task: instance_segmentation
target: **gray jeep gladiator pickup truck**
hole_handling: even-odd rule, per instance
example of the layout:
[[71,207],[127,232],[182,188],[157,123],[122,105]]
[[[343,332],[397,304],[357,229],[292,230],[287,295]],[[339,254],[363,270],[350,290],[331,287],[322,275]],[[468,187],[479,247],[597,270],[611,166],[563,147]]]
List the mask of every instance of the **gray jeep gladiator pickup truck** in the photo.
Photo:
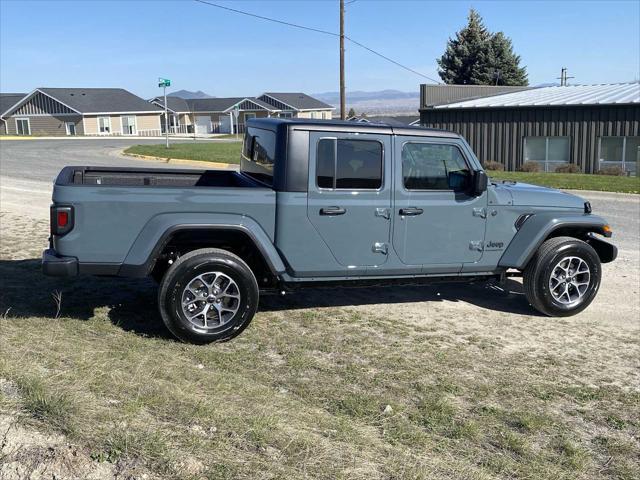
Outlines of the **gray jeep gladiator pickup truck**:
[[612,235],[605,220],[592,214],[590,203],[569,193],[525,184],[490,181],[468,144],[458,134],[429,129],[343,122],[273,118],[250,120],[245,134],[239,171],[65,167],[56,179],[53,191],[50,248],[43,253],[43,270],[46,275],[67,276],[86,274],[131,277],[154,276],[159,282],[158,304],[162,319],[173,335],[185,341],[200,343],[230,339],[244,330],[256,312],[260,292],[283,292],[305,286],[386,284],[460,280],[501,279],[522,274],[526,296],[533,308],[549,316],[568,316],[584,310],[594,298],[601,282],[601,264],[615,260],[618,249],[603,239]]

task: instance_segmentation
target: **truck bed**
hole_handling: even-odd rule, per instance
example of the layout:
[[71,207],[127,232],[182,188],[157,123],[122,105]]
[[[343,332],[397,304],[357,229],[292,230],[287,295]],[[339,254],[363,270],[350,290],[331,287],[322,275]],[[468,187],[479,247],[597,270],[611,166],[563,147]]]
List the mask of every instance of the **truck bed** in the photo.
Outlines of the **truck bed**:
[[183,224],[196,225],[221,224],[250,225],[253,231],[263,231],[267,242],[273,242],[275,237],[275,212],[276,192],[240,172],[225,170],[169,169],[155,168],[122,168],[73,166],[64,168],[59,175],[53,188],[53,202],[57,205],[71,206],[74,210],[74,229],[66,235],[53,238],[53,246],[59,255],[76,257],[81,264],[119,265],[126,261],[139,262],[135,254],[141,245],[152,248],[168,228]]
[[132,168],[117,168],[105,167],[73,166],[64,168],[60,173],[56,181],[56,185],[96,185],[130,187],[146,186],[167,187],[219,187],[242,188],[263,188],[262,186],[247,176],[239,172],[230,170],[206,170],[150,168],[146,169]]

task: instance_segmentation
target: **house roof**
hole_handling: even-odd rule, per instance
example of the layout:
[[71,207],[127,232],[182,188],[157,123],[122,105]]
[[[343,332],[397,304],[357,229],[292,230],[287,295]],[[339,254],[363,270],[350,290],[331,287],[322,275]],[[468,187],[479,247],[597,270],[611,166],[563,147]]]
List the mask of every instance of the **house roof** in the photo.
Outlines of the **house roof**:
[[355,119],[358,121],[362,120],[363,121],[371,123],[379,123],[388,125],[393,126],[407,126],[412,124],[420,119],[420,117],[416,115],[411,116],[401,115],[395,116],[380,116],[358,117]]
[[275,107],[253,97],[230,97],[226,98],[186,99],[190,112],[223,112],[228,111],[236,105],[245,101],[249,101],[266,110],[271,111],[279,111]]
[[4,114],[8,110],[26,96],[26,93],[0,93],[0,115]]
[[296,93],[270,92],[266,92],[262,95],[266,95],[275,99],[291,107],[296,110],[307,110],[330,109],[334,109],[334,107],[303,93],[298,92]]
[[435,109],[498,108],[502,107],[547,106],[596,105],[609,105],[640,104],[640,82],[633,83],[588,85],[556,86],[538,88],[512,93],[498,95],[435,106]]
[[[179,97],[167,96],[167,106],[169,110],[175,113],[182,113],[191,111],[185,99]],[[164,97],[155,97],[150,101],[157,104],[160,108],[164,108]]]
[[55,99],[80,113],[91,113],[150,112],[161,111],[159,107],[150,103],[126,90],[118,88],[38,88],[33,93],[39,91]]

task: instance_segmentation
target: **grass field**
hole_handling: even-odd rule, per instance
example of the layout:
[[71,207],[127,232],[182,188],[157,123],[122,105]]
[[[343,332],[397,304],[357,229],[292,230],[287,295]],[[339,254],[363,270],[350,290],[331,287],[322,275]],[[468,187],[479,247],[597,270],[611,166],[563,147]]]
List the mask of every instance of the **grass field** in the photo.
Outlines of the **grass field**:
[[[21,450],[0,457],[0,478],[3,465],[38,465],[50,472],[85,458],[86,468],[104,468],[109,473],[91,478],[264,479],[552,479],[634,479],[640,477],[639,455],[640,395],[637,383],[638,332],[630,322],[608,323],[633,314],[633,302],[616,310],[616,315],[553,320],[535,315],[520,296],[476,285],[354,290],[314,290],[291,297],[265,297],[251,326],[238,338],[228,343],[196,347],[175,342],[158,320],[155,285],[147,281],[85,277],[70,279],[44,278],[37,258],[47,238],[46,219],[31,221],[21,214],[3,213],[3,224],[16,227],[3,235],[0,262],[0,419],[13,418],[3,435],[17,435]],[[35,442],[33,431],[62,436],[61,446]],[[89,478],[87,470],[77,473],[55,478]],[[52,293],[62,292],[59,314]]]
[[165,144],[155,144],[135,145],[128,148],[123,152],[126,154],[132,154],[152,156],[161,158],[194,160],[235,164],[239,164],[240,160],[241,142],[216,142],[210,141],[195,142],[189,143],[171,143],[169,149],[165,148]]
[[605,191],[640,194],[640,177],[625,177],[601,175],[569,173],[565,174],[555,173],[504,172],[502,171],[488,171],[490,177],[500,180],[508,180],[534,184],[562,189],[588,190],[599,191]]

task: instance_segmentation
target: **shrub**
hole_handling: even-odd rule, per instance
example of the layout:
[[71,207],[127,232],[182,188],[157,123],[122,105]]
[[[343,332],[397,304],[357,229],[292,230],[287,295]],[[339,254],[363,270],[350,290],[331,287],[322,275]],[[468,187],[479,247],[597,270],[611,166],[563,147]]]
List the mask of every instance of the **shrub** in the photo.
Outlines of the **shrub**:
[[524,172],[538,172],[540,171],[540,167],[538,163],[536,162],[529,161],[524,163],[520,166],[519,171]]
[[620,176],[625,176],[627,175],[624,169],[620,166],[609,166],[607,167],[601,168],[597,173],[601,175]]
[[568,164],[557,167],[555,170],[556,173],[581,173],[581,168],[577,165],[572,163],[568,163]]
[[504,165],[501,163],[493,161],[488,161],[484,163],[484,167],[486,170],[499,171],[504,171]]

